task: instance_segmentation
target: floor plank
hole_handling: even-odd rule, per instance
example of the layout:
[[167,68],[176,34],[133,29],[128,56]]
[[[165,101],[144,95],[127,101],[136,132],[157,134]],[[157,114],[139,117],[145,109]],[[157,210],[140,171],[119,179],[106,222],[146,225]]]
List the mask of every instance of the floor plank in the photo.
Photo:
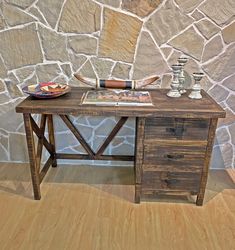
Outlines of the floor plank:
[[149,202],[143,202],[134,205],[133,168],[117,167],[70,166],[61,165],[49,171],[41,188],[43,198],[39,201],[33,201],[30,173],[27,164],[14,164],[0,163],[0,249],[34,250],[41,249],[53,250],[76,249],[88,250],[92,249],[111,250],[180,249],[201,249],[224,249],[228,250],[235,249],[235,193],[234,170],[222,170],[210,171],[209,179],[207,187],[204,206],[200,207],[195,206],[190,199],[170,200],[161,199]]

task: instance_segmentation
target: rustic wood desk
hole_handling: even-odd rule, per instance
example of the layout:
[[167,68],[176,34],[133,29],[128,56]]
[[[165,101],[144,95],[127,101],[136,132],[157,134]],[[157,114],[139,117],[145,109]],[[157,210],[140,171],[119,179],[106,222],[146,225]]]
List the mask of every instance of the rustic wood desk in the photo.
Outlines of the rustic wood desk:
[[[32,181],[34,194],[34,198],[38,200],[41,198],[40,189],[40,185],[50,166],[57,167],[57,159],[82,159],[105,160],[115,160],[134,161],[135,183],[135,202],[139,203],[142,198],[154,197],[159,194],[170,195],[188,194],[197,195],[196,205],[202,205],[207,181],[209,165],[218,118],[225,118],[225,111],[208,95],[203,91],[203,99],[199,100],[192,100],[187,97],[187,93],[180,98],[170,98],[166,96],[167,90],[149,90],[154,104],[154,106],[144,107],[113,107],[103,106],[81,105],[81,100],[83,93],[88,89],[72,88],[71,92],[59,98],[45,100],[28,97],[16,107],[16,112],[23,113],[28,149]],[[77,115],[79,114],[97,116],[115,116],[121,118],[97,152],[93,151],[81,134],[71,122],[68,115]],[[129,117],[136,117],[136,129],[135,152],[134,156],[124,155],[103,155],[104,151]],[[53,115],[58,115],[71,131],[85,149],[88,154],[64,154],[56,152],[53,123]],[[40,168],[42,151],[43,145],[51,155],[41,170]],[[38,126],[31,115],[34,114],[41,114],[41,120]],[[46,122],[48,126],[49,140],[44,136],[45,132]],[[37,134],[38,140],[37,147],[35,146],[33,133]]]

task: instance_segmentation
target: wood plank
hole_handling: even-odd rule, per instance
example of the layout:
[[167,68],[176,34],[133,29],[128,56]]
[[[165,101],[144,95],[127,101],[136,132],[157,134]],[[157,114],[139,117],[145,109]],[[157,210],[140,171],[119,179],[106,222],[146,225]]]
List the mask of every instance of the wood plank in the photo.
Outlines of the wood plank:
[[175,140],[207,140],[208,134],[209,123],[209,119],[194,119],[176,118],[172,118],[168,117],[170,118],[147,118],[146,120],[145,131],[145,140],[152,139],[152,138]]
[[154,106],[136,107],[130,107],[120,106],[114,107],[90,105],[81,105],[81,99],[83,95],[88,89],[85,89],[73,87],[70,93],[60,97],[48,100],[40,100],[29,97],[25,100],[16,106],[16,112],[33,113],[56,114],[75,114],[73,115],[79,114],[103,116],[116,116],[121,117],[125,116],[132,117],[170,117],[193,118],[212,118],[225,117],[225,111],[217,104],[216,104],[206,92],[202,91],[203,98],[200,100],[192,100],[187,97],[187,93],[179,98],[170,98],[165,95],[169,91],[165,89],[152,90],[148,90],[151,94]]
[[[205,197],[206,205],[199,208],[193,205],[191,200],[175,197],[165,196],[167,200],[162,197],[153,200],[157,202],[145,202],[140,205],[133,204],[134,197],[133,176],[133,169],[120,167],[94,166],[63,165],[48,172],[46,180],[42,185],[43,199],[39,202],[33,201],[27,189],[16,188],[26,184],[30,186],[30,176],[28,170],[28,164],[1,163],[0,188],[0,229],[1,249],[33,250],[46,249],[84,249],[141,250],[145,249],[152,250],[185,249],[196,250],[201,249],[226,250],[234,249],[235,213],[235,193],[234,184],[225,171],[217,170],[210,170],[208,184]],[[6,182],[11,189],[7,191],[2,188]],[[132,179],[127,183],[123,183],[124,178]]]
[[[43,138],[41,135],[38,139],[37,151],[36,158],[37,162],[37,166],[39,169],[40,172],[41,159],[43,146]],[[40,128],[40,134],[43,134],[44,135],[46,123],[47,116],[42,114],[41,117],[40,126],[39,130]]]
[[41,198],[40,185],[39,166],[37,166],[36,152],[34,140],[33,133],[32,119],[30,114],[25,113],[23,114],[24,120],[24,124],[25,128],[28,151],[30,166],[31,175],[33,188],[34,193],[34,197],[36,200],[40,200]]
[[144,144],[143,146],[144,140],[145,122],[145,118],[136,118],[136,125],[135,132],[136,130],[135,145],[135,178],[136,184],[141,184],[142,168],[143,159],[144,155]]
[[211,119],[210,124],[208,137],[208,141],[205,158],[204,165],[202,172],[202,174],[200,184],[200,189],[199,194],[198,194],[196,203],[198,206],[202,206],[207,182],[209,167],[210,162],[212,153],[215,136],[217,125],[218,119],[214,119]]
[[144,193],[145,189],[149,189],[157,191],[159,190],[163,190],[168,191],[175,190],[179,191],[196,192],[196,194],[199,190],[201,174],[201,172],[170,172],[164,171],[152,172],[148,171],[143,173],[142,193]]
[[[127,155],[103,155],[99,156],[94,156],[93,160],[103,160],[126,161],[134,161],[134,156]],[[61,159],[82,160],[91,160],[90,156],[85,154],[73,154],[61,153],[57,153],[56,156],[57,159]]]
[[48,119],[48,129],[49,137],[49,141],[52,146],[52,147],[53,154],[50,155],[54,158],[53,159],[52,167],[57,167],[56,152],[55,138],[54,134],[55,134],[54,130],[53,117],[52,115],[47,115]]
[[157,142],[152,143],[144,144],[144,150],[143,169],[145,169],[145,165],[149,165],[164,166],[168,166],[177,167],[181,168],[182,166],[187,167],[197,166],[203,168],[206,147],[201,145],[193,146],[189,142],[188,146],[185,142],[183,145],[172,144],[167,141],[163,142],[160,146]]
[[39,138],[41,138],[43,143],[43,144],[50,154],[53,154],[53,151],[52,146],[45,137],[44,135],[37,125],[33,118],[30,115],[30,121],[32,125],[31,125],[34,132],[38,137]]
[[49,169],[52,164],[54,159],[53,160],[53,156],[50,156],[43,167],[40,173],[40,184],[47,173]]

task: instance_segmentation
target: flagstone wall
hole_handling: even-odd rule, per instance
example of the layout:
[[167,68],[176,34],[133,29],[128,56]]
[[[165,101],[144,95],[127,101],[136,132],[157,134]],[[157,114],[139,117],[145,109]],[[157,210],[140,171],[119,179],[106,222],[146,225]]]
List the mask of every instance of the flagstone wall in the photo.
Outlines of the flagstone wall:
[[[73,73],[78,72],[88,77],[124,79],[139,79],[157,74],[161,76],[161,81],[150,87],[163,88],[169,87],[171,78],[170,65],[176,62],[177,58],[184,54],[190,58],[186,67],[187,75],[187,86],[190,87],[192,81],[190,75],[196,71],[203,71],[206,75],[202,82],[203,87],[227,111],[227,118],[220,121],[213,153],[212,168],[224,168],[234,167],[235,155],[235,59],[235,0],[220,1],[216,0],[84,0],[0,0],[0,161],[16,161],[23,162],[28,161],[22,116],[15,113],[14,108],[24,97],[20,87],[28,84],[32,84],[43,81],[53,81],[78,86],[83,85],[73,77]],[[95,150],[115,124],[115,118],[73,117],[74,122],[89,141]],[[121,131],[108,149],[106,153],[133,153],[134,133],[134,123],[131,119]],[[57,150],[71,153],[84,151],[65,127],[58,123],[56,117],[56,134]]]

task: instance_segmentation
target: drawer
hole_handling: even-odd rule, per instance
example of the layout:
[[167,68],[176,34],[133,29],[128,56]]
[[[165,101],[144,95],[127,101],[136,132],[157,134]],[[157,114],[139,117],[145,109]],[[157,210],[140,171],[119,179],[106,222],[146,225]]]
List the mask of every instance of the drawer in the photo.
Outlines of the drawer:
[[147,140],[153,138],[165,139],[169,139],[186,140],[207,140],[209,124],[209,119],[195,119],[173,118],[148,118],[146,119],[145,130],[145,139]]
[[201,172],[181,172],[159,171],[155,171],[153,172],[149,171],[145,171],[147,172],[143,172],[142,183],[142,192],[145,193],[152,190],[159,191],[180,191],[185,192],[196,193],[199,191],[201,176]]
[[144,144],[143,168],[144,169],[155,168],[159,166],[166,166],[173,167],[181,169],[187,169],[196,168],[200,169],[203,168],[206,149],[206,143],[201,142],[201,143],[181,141],[180,143],[169,141],[155,141],[151,140],[153,141]]

